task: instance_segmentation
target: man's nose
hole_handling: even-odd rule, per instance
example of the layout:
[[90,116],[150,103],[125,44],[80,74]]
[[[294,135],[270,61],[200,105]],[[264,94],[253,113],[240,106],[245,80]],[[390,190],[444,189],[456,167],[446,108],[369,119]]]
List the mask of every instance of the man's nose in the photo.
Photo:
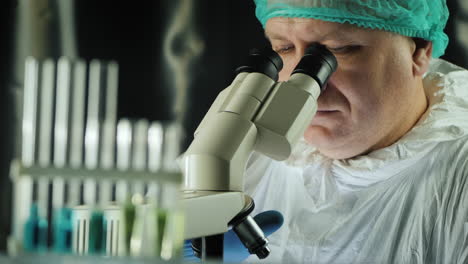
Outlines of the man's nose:
[[304,50],[300,52],[295,52],[294,56],[287,57],[283,59],[283,62],[284,66],[279,76],[279,81],[287,81],[294,70],[299,63],[304,54]]

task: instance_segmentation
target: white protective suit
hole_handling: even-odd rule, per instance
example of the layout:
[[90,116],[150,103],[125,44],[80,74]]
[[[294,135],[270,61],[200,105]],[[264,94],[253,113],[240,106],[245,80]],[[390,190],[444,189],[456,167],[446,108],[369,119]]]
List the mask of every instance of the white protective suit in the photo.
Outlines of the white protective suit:
[[[271,263],[468,263],[468,71],[439,59],[433,59],[429,70],[424,79],[424,86],[428,95],[429,108],[417,124],[403,137],[391,146],[347,160],[334,160],[321,155],[302,141],[287,161],[279,162],[257,154],[252,155],[247,168],[245,190],[254,198],[256,205],[254,214],[271,209],[281,211],[285,220],[284,225],[275,233],[269,237],[272,254],[264,261]],[[259,261],[254,255],[246,261],[251,262]]]

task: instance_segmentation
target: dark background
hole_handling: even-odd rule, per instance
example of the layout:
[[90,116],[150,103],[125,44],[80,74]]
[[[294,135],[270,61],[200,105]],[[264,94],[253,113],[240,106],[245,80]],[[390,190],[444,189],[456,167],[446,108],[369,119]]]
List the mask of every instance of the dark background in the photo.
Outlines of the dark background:
[[[76,0],[76,7],[78,56],[88,60],[94,58],[117,61],[120,67],[118,113],[119,117],[146,118],[152,120],[169,120],[173,118],[170,109],[173,102],[170,96],[169,83],[164,74],[166,67],[161,60],[162,32],[166,28],[175,0],[147,1]],[[187,117],[184,123],[187,134],[186,141],[190,141],[194,130],[217,94],[231,82],[234,76],[234,69],[241,64],[251,47],[259,47],[267,45],[261,26],[254,16],[254,5],[252,0],[195,0],[196,5],[193,10],[195,16],[194,27],[204,43],[204,51],[191,68]],[[14,127],[13,122],[13,93],[9,88],[12,81],[12,73],[15,25],[15,14],[18,0],[2,0],[0,13],[0,128],[0,250],[4,249],[10,214],[10,185],[8,176],[9,162],[13,152]],[[453,12],[446,31],[452,40],[444,58],[464,67],[468,67],[467,52],[454,33],[457,23],[467,21],[468,13],[461,8],[460,2],[448,0],[449,8]]]
[[[151,119],[171,119],[170,106],[171,102],[163,99],[169,95],[164,91],[169,84],[164,75],[165,63],[160,60],[162,51],[163,33],[173,9],[174,1],[135,1],[139,4],[131,5],[110,0],[104,1],[77,1],[78,39],[79,43],[78,54],[86,59],[96,58],[118,60],[120,68],[119,116],[136,117],[145,117]],[[227,86],[234,77],[234,69],[240,64],[250,48],[268,44],[263,36],[261,24],[255,18],[253,1],[224,1],[196,0],[194,10],[194,28],[204,43],[204,50],[191,69],[190,76],[192,80],[190,86],[189,119],[186,123],[188,131],[194,130],[192,121],[199,121],[219,91]]]

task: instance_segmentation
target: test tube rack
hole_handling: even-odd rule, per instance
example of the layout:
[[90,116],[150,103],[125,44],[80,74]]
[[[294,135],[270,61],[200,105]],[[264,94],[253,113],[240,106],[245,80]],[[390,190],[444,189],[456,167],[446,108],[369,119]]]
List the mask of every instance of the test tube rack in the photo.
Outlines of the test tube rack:
[[[11,162],[10,175],[13,185],[12,233],[8,240],[9,255],[43,252],[69,253],[65,240],[72,243],[72,254],[81,255],[91,253],[93,240],[89,239],[91,219],[81,218],[83,205],[91,208],[87,213],[96,208],[106,211],[102,217],[105,231],[101,235],[105,249],[101,253],[108,256],[146,256],[170,259],[176,255],[175,244],[167,241],[183,241],[183,218],[177,205],[179,185],[183,178],[174,161],[180,152],[181,127],[175,123],[150,122],[143,119],[133,121],[128,119],[116,120],[118,77],[118,65],[114,62],[91,61],[88,68],[83,60],[72,61],[63,57],[56,62],[50,59],[42,61],[29,57],[26,61],[22,114],[21,155]],[[145,248],[145,225],[139,224],[139,234],[131,234],[131,243],[129,230],[138,225],[118,221],[112,215],[116,208],[120,217],[125,210],[125,206],[133,197],[133,204],[138,203],[136,214],[141,214],[150,207],[164,207],[166,212],[175,212],[165,216],[165,231],[159,230],[159,249]],[[72,214],[72,233],[61,238],[56,236],[55,218],[64,207]],[[28,230],[31,217],[37,217],[34,229]],[[34,241],[24,240],[30,230],[34,232]],[[27,251],[32,244],[35,249]],[[42,220],[45,224],[41,227]]]

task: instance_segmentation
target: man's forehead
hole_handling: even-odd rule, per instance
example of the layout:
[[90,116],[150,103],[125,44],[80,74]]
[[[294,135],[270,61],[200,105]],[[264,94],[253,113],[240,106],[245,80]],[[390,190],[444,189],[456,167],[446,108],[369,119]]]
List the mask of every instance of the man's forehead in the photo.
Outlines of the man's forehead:
[[312,37],[323,39],[346,39],[361,32],[369,30],[345,23],[345,24],[305,18],[290,18],[276,17],[278,18],[273,18],[268,21],[265,28],[265,35],[267,39],[274,40],[278,40],[289,39],[290,34],[298,33],[305,37],[309,35]]

